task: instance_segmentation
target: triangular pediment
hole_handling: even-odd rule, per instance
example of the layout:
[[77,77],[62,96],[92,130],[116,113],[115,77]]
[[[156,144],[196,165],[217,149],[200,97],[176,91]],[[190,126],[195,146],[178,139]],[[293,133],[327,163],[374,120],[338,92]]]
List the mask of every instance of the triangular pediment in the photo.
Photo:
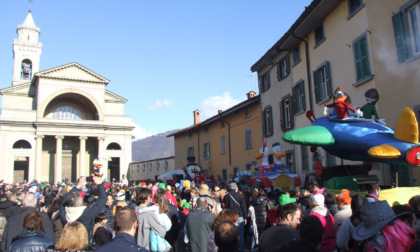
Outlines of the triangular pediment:
[[30,82],[27,82],[25,83],[13,86],[6,88],[0,90],[0,94],[5,95],[9,95],[34,96],[36,92],[34,86],[32,86]]
[[94,83],[103,84],[109,84],[109,80],[90,70],[77,63],[71,63],[66,65],[65,65],[46,70],[36,73],[35,76],[37,78],[41,78],[62,80],[80,82]]
[[107,90],[106,89],[105,96],[105,102],[112,103],[126,103],[127,101],[126,99],[111,92]]

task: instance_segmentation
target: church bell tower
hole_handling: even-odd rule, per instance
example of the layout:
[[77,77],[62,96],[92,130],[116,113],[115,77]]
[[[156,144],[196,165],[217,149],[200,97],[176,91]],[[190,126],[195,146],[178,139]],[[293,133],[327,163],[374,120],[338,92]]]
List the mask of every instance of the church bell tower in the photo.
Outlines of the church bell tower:
[[30,10],[23,23],[23,24],[17,26],[17,30],[18,38],[14,40],[13,47],[14,62],[13,79],[12,84],[13,86],[17,85],[31,81],[35,73],[39,71],[39,67],[40,57],[42,49],[42,43],[38,42],[38,40],[40,33],[40,29],[35,24]]

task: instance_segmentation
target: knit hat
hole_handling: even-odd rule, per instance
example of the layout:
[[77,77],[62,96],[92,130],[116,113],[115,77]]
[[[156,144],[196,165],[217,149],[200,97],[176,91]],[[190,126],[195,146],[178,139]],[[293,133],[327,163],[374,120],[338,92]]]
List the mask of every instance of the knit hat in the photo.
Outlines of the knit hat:
[[319,206],[324,206],[325,202],[325,198],[323,194],[312,194],[311,197],[312,202],[316,205]]
[[165,189],[165,184],[163,183],[159,183],[158,188],[160,189],[161,188]]
[[392,209],[386,201],[378,201],[376,202],[370,202],[362,206],[361,213],[363,220],[355,229],[352,234],[355,240],[364,240],[371,237],[380,230],[386,225],[395,219],[402,215],[411,214],[406,212],[396,215]]
[[282,194],[279,198],[279,204],[282,206],[287,205],[285,204],[296,202],[296,198],[289,198],[291,197],[287,194]]

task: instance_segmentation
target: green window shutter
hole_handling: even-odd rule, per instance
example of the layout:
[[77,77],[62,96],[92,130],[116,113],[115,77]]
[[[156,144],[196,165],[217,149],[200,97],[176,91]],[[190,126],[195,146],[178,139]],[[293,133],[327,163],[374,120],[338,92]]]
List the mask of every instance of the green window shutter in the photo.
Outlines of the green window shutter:
[[313,71],[314,83],[315,97],[316,103],[319,103],[320,101],[320,92],[319,83],[318,70],[314,70],[316,71]]
[[284,131],[285,129],[285,120],[284,115],[285,117],[284,110],[284,101],[283,99],[280,103],[280,114],[281,130]]
[[360,40],[354,42],[353,47],[355,60],[356,72],[356,80],[359,81],[362,77],[362,68],[360,50]]
[[362,66],[362,70],[363,78],[369,77],[371,75],[370,71],[369,58],[368,53],[367,40],[366,36],[365,36],[361,38],[359,42],[360,46],[361,62]]
[[300,93],[297,95],[300,95],[302,104],[302,111],[306,111],[306,99],[305,95],[304,82],[302,79],[299,84],[299,89]]
[[298,110],[298,105],[299,95],[298,90],[299,84],[294,87],[293,86],[292,93],[292,105],[294,113],[296,113]]
[[332,96],[332,88],[330,74],[330,70],[329,63],[327,60],[324,64],[325,72],[325,76],[327,88],[327,92],[328,98],[329,100]]
[[407,58],[407,53],[406,42],[404,36],[405,32],[404,31],[403,17],[401,11],[392,16],[392,20],[394,29],[394,33],[398,58],[398,62],[402,62],[406,60]]
[[287,55],[286,60],[286,75],[290,74],[290,55]]

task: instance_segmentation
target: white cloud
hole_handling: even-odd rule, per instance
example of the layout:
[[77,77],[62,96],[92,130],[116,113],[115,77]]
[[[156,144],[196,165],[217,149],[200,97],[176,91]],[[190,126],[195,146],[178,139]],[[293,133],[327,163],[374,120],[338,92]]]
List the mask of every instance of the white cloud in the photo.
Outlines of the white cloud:
[[132,132],[133,136],[134,136],[133,141],[142,139],[150,136],[158,134],[156,132],[152,132],[145,129],[141,127],[135,123],[135,128]]
[[169,108],[174,106],[174,104],[173,102],[169,100],[165,100],[161,101],[160,100],[156,100],[153,104],[147,106],[148,109],[152,111],[159,110],[166,108]]
[[237,104],[241,102],[241,100],[236,100],[231,96],[230,92],[226,92],[219,96],[215,96],[206,98],[202,103],[202,109],[201,114],[204,118],[203,119],[209,118],[217,114],[219,109],[220,110],[226,110]]

